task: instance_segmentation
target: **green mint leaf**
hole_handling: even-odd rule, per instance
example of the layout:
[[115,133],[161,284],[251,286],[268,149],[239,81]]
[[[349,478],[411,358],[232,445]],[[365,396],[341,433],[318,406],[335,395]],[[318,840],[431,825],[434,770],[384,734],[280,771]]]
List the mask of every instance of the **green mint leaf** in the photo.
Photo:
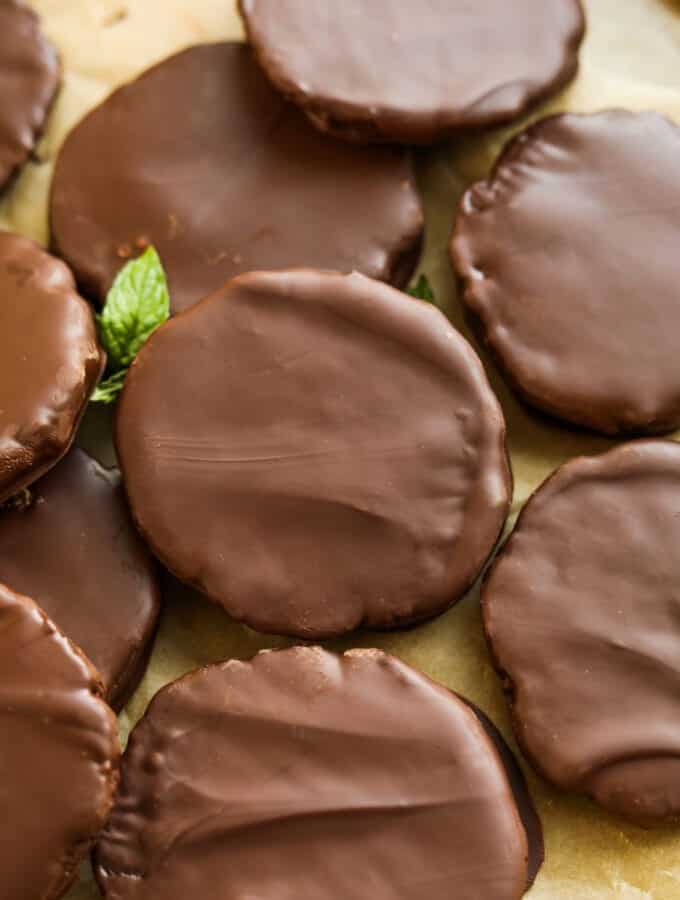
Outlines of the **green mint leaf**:
[[170,312],[167,280],[159,257],[154,247],[149,247],[141,256],[125,265],[116,278],[108,294],[104,308],[98,318],[101,341],[107,353],[109,369],[113,371],[129,366],[142,346],[156,328],[169,318]]
[[90,398],[90,402],[108,404],[114,403],[122,390],[127,372],[127,368],[119,371],[98,384]]
[[436,305],[436,300],[434,292],[426,275],[421,274],[416,283],[408,290],[408,294],[416,298]]

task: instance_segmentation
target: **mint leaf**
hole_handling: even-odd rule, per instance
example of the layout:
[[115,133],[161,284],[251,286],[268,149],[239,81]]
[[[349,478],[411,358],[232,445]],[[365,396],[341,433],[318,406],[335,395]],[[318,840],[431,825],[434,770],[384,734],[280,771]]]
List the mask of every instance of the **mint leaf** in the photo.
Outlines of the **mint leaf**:
[[117,399],[119,394],[122,390],[127,372],[127,368],[120,370],[103,381],[98,384],[90,398],[90,402],[109,404],[114,403]]
[[170,311],[167,281],[159,256],[153,247],[149,247],[141,256],[125,265],[116,278],[108,294],[105,306],[98,318],[100,338],[108,357],[109,369],[113,371],[129,366],[142,346],[157,327],[169,318]]
[[408,294],[416,298],[436,305],[436,300],[434,292],[426,275],[421,274],[417,282],[408,289]]
[[91,402],[109,404],[115,403],[123,387],[128,368],[141,348],[156,328],[168,319],[170,314],[169,296],[166,276],[158,254],[153,247],[149,247],[141,256],[125,265],[116,278],[109,292],[102,312],[97,318],[100,340],[107,354],[107,377],[97,387],[90,398]]

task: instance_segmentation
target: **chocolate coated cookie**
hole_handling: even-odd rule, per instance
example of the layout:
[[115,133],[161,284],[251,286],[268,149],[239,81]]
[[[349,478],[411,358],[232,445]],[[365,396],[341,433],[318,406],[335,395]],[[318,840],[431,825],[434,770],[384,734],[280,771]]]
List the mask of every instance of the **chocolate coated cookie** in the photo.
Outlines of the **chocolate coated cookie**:
[[57,463],[70,447],[79,421],[105,364],[104,354],[99,348],[93,314],[87,303],[77,294],[74,280],[67,267],[27,238],[0,231],[0,503],[33,482]]
[[57,252],[70,263],[85,294],[102,303],[122,263],[150,241],[157,248],[167,271],[173,312],[190,306],[237,274],[252,270],[308,266],[345,271],[355,270],[401,286],[407,283],[418,260],[423,228],[423,215],[409,155],[398,149],[358,150],[318,135],[301,114],[271,88],[242,43],[195,46],[164,61],[119,90],[85,118],[67,138],[57,162],[51,197],[52,239]]
[[578,69],[578,51],[586,28],[579,0],[428,0],[348,0],[332,3],[303,0],[239,0],[247,33],[258,59],[273,84],[305,111],[320,130],[351,141],[429,144],[461,131],[510,122],[567,83]]
[[[520,900],[535,873],[527,860],[541,849],[540,827],[523,782],[509,772],[484,723],[465,702],[396,659],[377,651],[354,651],[339,657],[318,648],[300,648],[260,654],[248,663],[233,661],[200,669],[160,691],[132,735],[125,757],[119,799],[96,853],[96,874],[106,900],[183,900],[192,893],[218,900],[289,900],[384,900],[451,900]],[[530,825],[524,825],[513,789],[513,782]]]
[[575,459],[558,470],[527,503],[514,532],[496,560],[482,593],[485,626],[496,664],[507,680],[518,741],[538,770],[553,783],[565,789],[586,792],[607,809],[647,826],[680,821],[680,679],[677,662],[680,652],[680,445],[669,441],[645,441],[624,445],[599,457]]
[[677,248],[680,225],[680,129],[658,114],[617,111],[588,116],[562,115],[542,120],[509,144],[488,181],[473,186],[463,198],[452,244],[453,265],[464,285],[463,299],[507,376],[519,394],[536,408],[576,424],[609,434],[665,432],[680,426],[680,370],[677,334],[680,330],[680,265]]
[[115,716],[103,700],[100,677],[82,654],[63,636],[32,601],[0,585],[0,810],[0,868],[3,900],[56,900],[64,895],[105,822],[117,787],[119,748]]
[[60,82],[60,66],[56,52],[43,35],[38,17],[27,5],[17,0],[0,0],[0,191],[28,159],[42,133]]
[[442,612],[463,595],[481,570],[502,529],[509,508],[511,483],[504,443],[504,416],[473,350],[437,309],[365,276],[299,271],[244,275],[154,333],[130,369],[118,410],[116,441],[127,493],[139,528],[163,563],[178,577],[222,604],[233,617],[261,631],[317,638],[343,634],[360,626],[391,628],[413,624]]
[[160,612],[160,597],[154,561],[135,531],[117,475],[105,470],[80,449],[74,448],[52,471],[32,487],[30,503],[26,508],[16,503],[0,512],[0,580],[15,590],[35,598],[58,627],[85,652],[101,674],[108,701],[119,710],[134,691],[143,674]]

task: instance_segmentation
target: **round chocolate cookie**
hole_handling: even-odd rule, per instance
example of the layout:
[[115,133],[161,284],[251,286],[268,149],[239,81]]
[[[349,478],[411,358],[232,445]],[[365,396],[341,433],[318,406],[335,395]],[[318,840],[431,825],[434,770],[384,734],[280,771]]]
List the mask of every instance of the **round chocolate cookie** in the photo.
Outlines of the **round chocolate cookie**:
[[680,425],[680,370],[677,334],[680,329],[680,265],[677,246],[680,229],[680,129],[657,114],[616,111],[590,116],[562,115],[544,119],[509,144],[488,181],[474,185],[463,198],[452,244],[453,265],[464,284],[464,301],[512,384],[526,401],[547,413],[607,434],[667,432]]
[[2,900],[56,900],[64,895],[107,818],[117,785],[119,749],[115,716],[101,698],[100,677],[82,654],[63,636],[32,601],[0,585],[0,811],[0,866]]
[[475,353],[436,308],[358,274],[348,275],[300,271],[243,275],[185,314],[156,330],[131,367],[118,410],[116,438],[125,484],[137,524],[155,552],[175,575],[221,603],[233,617],[260,631],[318,638],[347,633],[362,624],[377,628],[405,626],[439,614],[460,598],[477,576],[500,534],[508,512],[511,484],[504,443],[503,415]]
[[311,3],[307,0],[238,0],[246,29],[260,64],[276,87],[301,107],[320,130],[353,141],[428,144],[464,130],[506,123],[516,118],[567,83],[576,72],[585,23],[579,0],[430,0],[425,8],[421,0],[346,0],[336,3]]
[[72,443],[78,423],[104,367],[105,359],[98,345],[94,318],[90,307],[77,293],[72,275],[64,264],[46,253],[31,240],[0,231],[0,503],[33,482],[53,466],[66,452]]
[[0,191],[28,159],[43,131],[46,120],[58,89],[60,78],[60,67],[57,55],[42,33],[38,17],[28,6],[17,0],[0,0]]
[[62,462],[32,488],[30,506],[15,504],[0,511],[0,581],[18,591],[35,598],[58,627],[85,652],[101,674],[108,701],[119,710],[133,693],[143,675],[160,610],[160,597],[154,562],[139,538],[130,518],[118,477],[104,469],[81,450],[74,448]]
[[507,680],[518,740],[531,761],[548,780],[565,789],[586,792],[605,808],[645,825],[680,821],[680,562],[680,446],[668,440],[629,443],[597,458],[580,458],[563,466],[529,501],[514,532],[497,559],[482,593],[485,626],[497,667]]
[[158,250],[168,274],[174,312],[193,304],[237,274],[256,269],[276,269],[302,265],[346,271],[355,270],[401,286],[407,283],[418,259],[423,231],[423,214],[415,185],[410,157],[401,150],[382,148],[366,151],[348,147],[316,134],[299,111],[284,101],[269,85],[242,43],[195,46],[165,61],[115,93],[80,123],[67,139],[57,163],[51,198],[51,219],[54,247],[73,267],[83,291],[101,302],[126,258],[151,241]]
[[[484,724],[466,703],[398,660],[375,650],[352,651],[340,657],[316,647],[261,653],[248,663],[233,661],[192,672],[160,692],[133,733],[123,763],[120,795],[95,855],[95,872],[106,900],[173,900],[195,895],[230,900],[251,897],[261,900],[347,900],[353,898],[416,900],[466,900],[519,900],[534,876],[528,855],[541,848],[541,829],[524,784],[514,764],[510,776]],[[514,791],[531,824],[524,824]]]

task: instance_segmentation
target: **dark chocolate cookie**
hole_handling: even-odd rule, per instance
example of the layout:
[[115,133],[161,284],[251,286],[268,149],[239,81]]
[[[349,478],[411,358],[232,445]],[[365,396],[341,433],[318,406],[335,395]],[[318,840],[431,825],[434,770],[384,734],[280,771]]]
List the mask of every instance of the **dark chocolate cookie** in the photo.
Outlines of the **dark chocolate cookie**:
[[244,275],[153,334],[131,367],[118,410],[116,438],[125,484],[137,524],[160,559],[177,576],[222,604],[232,616],[261,631],[316,638],[343,634],[363,624],[381,629],[409,625],[440,613],[461,597],[477,576],[504,526],[511,495],[502,413],[474,351],[437,309],[367,277],[300,271]]
[[159,64],[116,92],[77,126],[65,143],[57,162],[51,200],[53,246],[73,267],[81,287],[90,296],[102,302],[124,260],[149,241],[156,245],[168,273],[172,305],[175,312],[195,303],[234,275],[250,270],[310,266],[347,271],[356,270],[401,286],[407,282],[418,259],[424,221],[408,154],[388,148],[363,152],[318,135],[300,112],[286,102],[268,85],[244,44],[228,43],[193,47]]
[[428,0],[345,0],[331,4],[305,0],[239,0],[246,29],[258,59],[271,81],[288,97],[301,106],[320,130],[349,140],[365,142],[380,141],[429,144],[460,131],[510,122],[567,83],[575,75],[585,23],[579,0]]
[[56,52],[43,35],[38,17],[28,6],[17,0],[0,0],[0,191],[27,161],[43,131],[47,117],[57,92],[60,80],[60,66]]
[[521,515],[515,531],[497,558],[483,590],[484,621],[491,649],[510,692],[517,737],[527,756],[547,779],[565,789],[586,792],[607,809],[647,826],[680,820],[680,557],[680,445],[669,441],[645,441],[624,445],[599,457],[578,459],[565,465],[536,492]]
[[50,473],[33,486],[31,502],[27,509],[18,504],[0,511],[0,581],[33,598],[64,633],[85,652],[101,674],[108,700],[119,710],[135,690],[143,674],[160,609],[160,597],[154,562],[134,529],[117,476],[105,470],[80,449],[74,448]]
[[119,749],[115,716],[101,698],[102,688],[98,674],[84,656],[63,636],[32,601],[0,585],[0,874],[2,900],[56,900],[64,895],[107,818],[117,785]]
[[[318,648],[300,648],[261,653],[249,663],[234,661],[198,670],[160,691],[132,735],[124,760],[120,796],[96,853],[96,874],[106,900],[182,900],[191,895],[227,900],[256,897],[260,900],[394,900],[452,900],[519,900],[531,879],[528,857],[533,852],[502,757],[484,723],[465,702],[396,659],[376,650],[353,651],[340,657]],[[540,854],[540,825],[533,833]],[[522,782],[523,803],[531,806]]]
[[95,323],[91,308],[76,292],[75,282],[67,267],[27,238],[0,231],[0,503],[33,482],[52,467],[69,449],[92,390],[100,377],[105,361],[98,345]]
[[680,129],[658,114],[615,111],[589,116],[562,115],[542,120],[509,144],[488,181],[473,186],[464,196],[452,243],[453,266],[463,281],[465,303],[478,322],[483,335],[518,393],[539,410],[604,433],[660,433],[680,426],[680,370],[677,335],[680,331],[680,259],[677,252],[680,227]]

